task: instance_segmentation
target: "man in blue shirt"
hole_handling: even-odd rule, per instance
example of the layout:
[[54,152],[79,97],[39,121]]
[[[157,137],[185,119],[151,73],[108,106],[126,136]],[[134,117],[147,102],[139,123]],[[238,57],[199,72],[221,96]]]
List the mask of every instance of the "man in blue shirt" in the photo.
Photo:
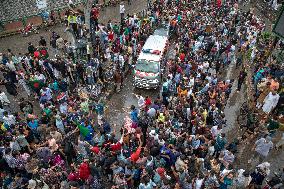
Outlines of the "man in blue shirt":
[[104,104],[101,102],[97,100],[96,100],[93,105],[93,111],[94,109],[97,115],[98,123],[98,124],[102,124],[102,120],[104,113]]
[[38,120],[36,119],[34,119],[28,122],[28,126],[33,130],[37,129],[38,125]]
[[37,119],[32,119],[32,120],[28,122],[28,126],[31,130],[33,136],[39,140],[40,138],[39,134],[37,130],[37,129],[39,125],[39,123]]
[[133,104],[132,106],[131,104],[131,110],[130,117],[133,122],[138,123],[138,111]]
[[102,116],[104,113],[104,105],[100,102],[97,101],[94,105],[94,108],[97,114]]
[[103,124],[102,122],[102,128],[104,133],[110,133],[111,131],[111,127],[109,123],[103,118],[102,120]]
[[8,57],[4,54],[2,56],[2,64],[6,65],[8,62],[9,61]]

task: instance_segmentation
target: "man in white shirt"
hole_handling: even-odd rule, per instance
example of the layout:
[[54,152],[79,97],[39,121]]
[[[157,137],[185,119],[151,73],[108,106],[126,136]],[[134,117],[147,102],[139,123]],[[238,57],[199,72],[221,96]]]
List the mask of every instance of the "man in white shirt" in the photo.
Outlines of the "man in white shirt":
[[1,92],[0,90],[0,100],[3,105],[9,105],[10,103],[10,102],[6,94],[4,93],[6,92]]
[[261,155],[265,157],[267,156],[270,150],[271,148],[272,150],[273,144],[269,139],[268,141],[269,137],[266,138],[261,138],[255,142],[255,151],[259,153]]
[[138,100],[138,106],[140,109],[144,107],[145,103],[145,101],[144,97],[140,94],[137,95],[133,93],[136,97]]
[[121,69],[122,68],[124,67],[125,59],[124,61],[124,57],[121,53],[118,58],[120,65]]
[[73,0],[69,0],[68,3],[71,8],[73,8],[74,5]]
[[195,78],[191,75],[189,79],[189,84],[188,82],[189,87],[193,87],[195,83]]
[[6,124],[10,126],[13,125],[15,125],[16,121],[15,116],[13,115],[9,115],[8,112],[4,112],[3,114],[4,114],[3,118],[4,124]]
[[259,156],[260,160],[261,163],[263,159],[268,156],[269,152],[273,147],[273,144],[270,137],[268,136],[265,138],[261,138],[256,141],[254,147],[253,146],[253,151],[254,151],[257,153],[253,155],[252,156],[248,162],[248,163],[252,163],[250,162],[257,157],[254,156]]
[[227,150],[224,150],[221,154],[222,158],[219,158],[220,161],[227,167],[234,162],[235,158],[234,154],[231,152]]
[[86,47],[87,51],[87,57],[88,63],[90,61],[92,52],[93,52],[92,44],[89,42],[88,42]]
[[46,95],[47,101],[51,100],[52,98],[52,92],[50,88],[46,87],[40,90],[41,96]]
[[203,70],[202,71],[206,73],[206,71],[207,73],[210,66],[208,61],[206,61],[202,64]]
[[30,61],[31,57],[27,57],[27,55],[24,59],[23,65],[24,64],[26,68],[27,69],[29,69],[25,71],[29,71],[31,68],[29,61]]
[[156,114],[156,112],[155,108],[151,107],[153,108],[151,108],[147,111],[147,115],[152,118],[154,118]]
[[90,85],[92,89],[94,84],[95,83],[94,76],[94,68],[92,66],[88,66],[86,69],[87,82],[89,86]]
[[6,65],[9,69],[10,70],[14,72],[16,71],[16,68],[13,62],[14,61],[9,61]]
[[120,4],[120,8],[121,22],[122,25],[123,21],[125,11],[125,7],[123,2],[121,2]]
[[44,74],[40,73],[38,76],[38,79],[43,81],[46,82],[46,78]]
[[214,139],[220,134],[221,134],[222,130],[222,126],[220,125],[216,126],[214,126],[211,128],[211,132],[212,136]]

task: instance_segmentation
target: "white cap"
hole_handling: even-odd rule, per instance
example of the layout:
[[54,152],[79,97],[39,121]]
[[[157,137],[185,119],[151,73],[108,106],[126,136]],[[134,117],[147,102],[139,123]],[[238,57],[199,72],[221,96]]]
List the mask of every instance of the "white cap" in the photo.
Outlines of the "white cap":
[[151,130],[149,134],[151,135],[155,135],[156,134],[155,130]]
[[31,179],[30,181],[29,179],[28,189],[35,189],[37,184],[36,181]]

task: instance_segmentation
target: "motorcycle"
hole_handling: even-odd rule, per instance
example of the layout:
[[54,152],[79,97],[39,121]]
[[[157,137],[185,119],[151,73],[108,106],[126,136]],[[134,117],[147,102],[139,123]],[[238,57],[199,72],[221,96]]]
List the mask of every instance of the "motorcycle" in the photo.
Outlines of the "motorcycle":
[[29,23],[24,29],[20,29],[19,31],[22,35],[23,36],[25,37],[32,33],[38,34],[39,32],[37,28],[31,23]]

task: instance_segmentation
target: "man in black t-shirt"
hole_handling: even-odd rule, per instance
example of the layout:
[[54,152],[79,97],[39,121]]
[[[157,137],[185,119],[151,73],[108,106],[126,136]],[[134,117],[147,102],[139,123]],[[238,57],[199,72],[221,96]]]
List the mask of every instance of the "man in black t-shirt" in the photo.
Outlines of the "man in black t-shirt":
[[36,50],[36,49],[30,41],[28,44],[28,51],[30,55],[33,55]]
[[44,46],[44,48],[47,44],[47,43],[43,36],[41,36],[39,42],[39,46]]

